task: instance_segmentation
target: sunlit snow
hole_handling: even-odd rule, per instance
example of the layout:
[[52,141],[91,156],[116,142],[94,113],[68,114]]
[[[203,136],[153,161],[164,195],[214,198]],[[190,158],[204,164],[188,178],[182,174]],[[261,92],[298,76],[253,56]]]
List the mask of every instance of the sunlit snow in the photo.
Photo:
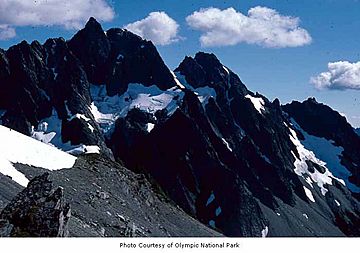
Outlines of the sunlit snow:
[[176,75],[172,70],[171,73],[173,76],[175,83],[176,81],[177,86],[181,88],[181,89],[185,89],[185,87],[178,79]]
[[68,151],[67,152],[67,153],[75,155],[86,154],[100,154],[100,148],[98,146],[94,145],[81,145],[77,147]]
[[15,163],[19,163],[51,170],[56,170],[64,168],[71,168],[74,164],[76,160],[76,157],[61,151],[54,147],[47,145],[15,131],[0,125],[0,137],[1,141],[0,146],[0,173],[12,177],[12,179],[21,185],[26,187],[28,180],[21,172],[17,171],[13,165]]
[[147,133],[148,131],[150,133],[153,129],[155,126],[155,124],[151,123],[147,123],[146,126]]
[[265,103],[263,99],[260,96],[259,98],[251,96],[252,95],[248,94],[244,97],[249,98],[252,103],[255,109],[261,114],[262,114],[264,110],[265,112],[265,106],[264,108]]
[[264,239],[268,234],[268,232],[269,230],[267,225],[261,232],[261,235]]
[[187,83],[185,76],[182,75],[178,72],[172,73],[174,74],[176,79],[175,80],[177,83],[179,87],[187,88],[188,89],[194,92],[198,97],[198,98],[204,107],[208,102],[209,98],[214,98],[215,100],[217,95],[215,89],[212,88],[208,86],[200,87],[196,88],[196,89],[191,86],[191,85]]
[[134,108],[137,108],[143,111],[154,114],[157,111],[167,109],[169,116],[178,108],[179,101],[183,98],[183,93],[177,86],[164,91],[160,90],[157,86],[153,85],[149,87],[144,86],[141,84],[135,84],[133,83],[128,85],[128,90],[123,94],[121,96],[117,95],[111,97],[107,96],[106,87],[105,85],[98,86],[93,84],[90,89],[93,102],[90,107],[90,109],[96,121],[98,122],[105,133],[109,131],[118,118],[125,117],[130,110]]
[[222,67],[225,71],[227,74],[228,76],[230,73],[227,67],[223,66]]
[[[319,172],[315,171],[311,177],[312,180],[316,182],[319,181],[316,179],[324,179],[324,175],[330,177],[325,180],[331,182],[331,178],[335,178],[340,182],[348,187],[351,191],[356,192],[360,192],[360,188],[356,186],[349,181],[349,177],[351,174],[346,167],[341,164],[341,155],[344,148],[335,146],[332,141],[327,140],[327,139],[314,136],[309,134],[305,131],[292,119],[293,126],[297,128],[302,134],[304,136],[304,140],[293,140],[299,145],[296,145],[301,152],[305,154],[305,158],[312,161],[317,163],[322,166],[327,168],[327,170],[323,175]],[[297,135],[293,130],[292,135]]]
[[304,190],[306,194],[306,195],[310,201],[315,202],[315,200],[311,191],[312,190],[310,190],[304,186],[303,185]]
[[228,150],[232,152],[233,151],[230,146],[228,142],[223,138],[222,139],[223,143],[225,144],[228,149]]
[[[343,181],[337,178],[325,167],[326,163],[318,159],[313,152],[305,148],[297,137],[297,135],[295,131],[289,127],[290,133],[290,138],[294,145],[296,146],[300,159],[292,152],[295,159],[294,165],[295,169],[294,168],[295,173],[305,179],[308,177],[319,186],[323,195],[325,195],[328,190],[323,186],[326,184],[332,185],[332,179],[335,179],[343,183]],[[325,173],[322,173],[316,170],[312,174],[309,170],[306,161],[309,160],[322,166],[325,168]],[[309,184],[310,182],[308,179],[307,181]]]

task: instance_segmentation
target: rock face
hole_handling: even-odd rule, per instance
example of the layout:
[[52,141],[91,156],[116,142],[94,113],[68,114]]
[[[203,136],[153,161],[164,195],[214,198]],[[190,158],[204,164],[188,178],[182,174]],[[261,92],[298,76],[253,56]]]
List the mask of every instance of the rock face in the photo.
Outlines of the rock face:
[[[0,121],[7,126],[71,153],[99,148],[101,156],[94,161],[86,155],[73,169],[51,173],[51,178],[64,188],[76,201],[71,202],[75,215],[72,235],[79,235],[84,227],[87,235],[101,236],[130,235],[158,236],[177,235],[210,235],[215,230],[227,236],[360,236],[359,184],[360,158],[359,138],[344,118],[327,106],[318,103],[313,99],[281,106],[279,100],[270,101],[263,95],[249,91],[237,75],[221,63],[214,54],[199,52],[193,57],[187,56],[172,73],[165,64],[153,44],[126,30],[113,28],[105,32],[97,21],[91,18],[84,28],[68,41],[61,39],[48,39],[45,44],[23,42],[0,53],[0,105]],[[123,196],[130,207],[125,214],[136,213],[137,220],[118,218],[127,221],[119,223],[111,218],[122,205],[119,199],[110,201],[111,196]],[[183,213],[161,200],[153,202],[158,193],[193,217],[207,226],[209,230],[205,230]],[[174,210],[183,218],[183,222],[173,221],[175,217],[168,214]],[[150,220],[156,220],[159,225],[151,229]],[[134,172],[128,171],[110,159],[115,160]],[[27,173],[31,176],[39,174],[28,168]],[[9,191],[5,191],[3,200],[9,200]],[[131,230],[132,225],[148,228]],[[188,230],[180,228],[187,224],[192,227]],[[113,170],[126,171],[121,176]],[[99,192],[92,192],[95,184]],[[155,211],[157,205],[163,206]]]
[[284,109],[308,134],[328,140],[333,141],[335,145],[342,148],[341,157],[341,162],[352,174],[349,179],[349,181],[358,187],[360,187],[360,171],[357,165],[360,164],[360,138],[356,133],[353,128],[346,120],[346,118],[326,105],[319,103],[314,98],[310,98],[302,103],[295,101],[289,104],[283,106]]
[[[130,171],[117,163],[97,154],[88,154],[78,158],[73,168],[54,171],[50,171],[44,176],[44,169],[20,164],[15,165],[17,169],[29,178],[35,178],[24,191],[31,190],[31,194],[42,200],[42,193],[47,189],[60,187],[65,194],[61,199],[71,206],[71,216],[65,225],[69,236],[74,237],[152,237],[187,236],[218,237],[223,235],[207,227],[188,215],[163,194],[156,184],[150,184],[145,176]],[[4,211],[9,209],[11,214],[15,212],[14,203],[21,203],[17,205],[25,208],[31,212],[36,209],[40,224],[56,225],[57,220],[49,219],[50,210],[42,208],[36,208],[26,199],[16,197]],[[29,222],[24,218],[23,226],[31,226]],[[45,202],[45,207],[53,206],[53,202]],[[8,195],[16,194],[16,191],[8,191]],[[43,202],[39,200],[36,205],[42,206]],[[4,192],[0,184],[0,193]],[[35,232],[41,229],[34,227]],[[34,188],[33,181],[42,183],[36,183]],[[51,196],[46,198],[51,200]],[[48,236],[44,234],[39,236]]]
[[71,215],[69,205],[65,203],[62,188],[53,189],[52,183],[48,178],[49,174],[46,173],[33,179],[25,189],[21,192],[4,208],[0,214],[0,235],[3,237],[11,236],[20,237],[63,237],[68,235],[67,223]]
[[360,137],[360,128],[356,128],[355,131]]

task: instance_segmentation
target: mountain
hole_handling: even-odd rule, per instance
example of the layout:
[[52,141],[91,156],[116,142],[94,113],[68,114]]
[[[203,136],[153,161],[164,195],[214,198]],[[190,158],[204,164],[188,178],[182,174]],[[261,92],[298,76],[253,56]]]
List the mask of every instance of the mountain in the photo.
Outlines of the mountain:
[[[187,55],[173,72],[166,66],[153,44],[124,29],[114,28],[104,32],[100,24],[92,17],[84,28],[67,41],[61,38],[47,40],[44,44],[23,42],[0,53],[0,108],[1,124],[78,158],[71,168],[50,171],[45,167],[25,161],[14,161],[6,157],[27,180],[48,172],[48,180],[63,188],[65,200],[74,212],[67,222],[70,236],[158,236],[288,236],[360,236],[360,218],[359,199],[360,195],[359,156],[360,137],[339,113],[313,99],[281,105],[278,99],[270,101],[263,95],[250,91],[236,74],[223,64],[214,54],[199,52],[193,57]],[[5,176],[0,188],[1,199],[7,203],[23,188]],[[8,140],[16,147],[19,142]]]
[[355,131],[360,137],[360,128],[356,128]]
[[[23,143],[16,146],[7,145],[0,153],[0,166],[9,165],[0,171],[0,236],[43,237],[66,236],[83,236],[87,237],[116,236],[221,236],[221,234],[208,228],[189,216],[174,204],[142,175],[133,173],[119,164],[112,161],[108,157],[93,153],[75,157],[64,152],[7,128],[0,126],[0,136],[3,141],[6,136],[6,143],[10,144]],[[16,148],[21,149],[17,153]]]

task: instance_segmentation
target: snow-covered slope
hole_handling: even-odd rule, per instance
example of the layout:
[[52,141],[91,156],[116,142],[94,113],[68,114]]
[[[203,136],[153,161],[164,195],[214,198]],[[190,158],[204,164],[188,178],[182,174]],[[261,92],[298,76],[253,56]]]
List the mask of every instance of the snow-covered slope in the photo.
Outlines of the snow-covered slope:
[[13,166],[13,164],[18,163],[44,168],[50,170],[56,170],[64,168],[71,168],[74,164],[77,158],[73,156],[61,151],[54,147],[50,146],[3,126],[0,126],[0,173],[7,176],[11,177],[14,181],[23,186],[26,186],[29,181],[26,177]]
[[91,85],[91,95],[93,100],[90,109],[96,121],[98,122],[105,133],[111,129],[116,120],[120,117],[125,117],[129,111],[134,108],[137,108],[152,114],[160,110],[167,109],[169,114],[172,114],[178,106],[178,102],[183,96],[183,92],[178,88],[176,86],[165,91],[160,90],[158,87],[154,86],[147,87],[141,84],[135,84],[131,83],[128,87],[127,91],[123,95],[108,96],[104,85],[102,86]]
[[[329,174],[330,178],[336,179],[345,184],[351,191],[356,192],[360,192],[360,188],[350,182],[349,179],[351,173],[345,166],[341,164],[341,159],[342,153],[344,149],[335,145],[333,141],[326,140],[325,138],[320,138],[309,134],[305,131],[292,119],[293,126],[300,131],[304,138],[301,142],[305,150],[311,150],[316,157],[315,159],[309,159],[320,165],[326,167],[326,173],[318,174],[322,176],[314,176],[318,179],[323,177]],[[331,182],[331,179],[325,180]],[[312,178],[315,182],[314,178]]]

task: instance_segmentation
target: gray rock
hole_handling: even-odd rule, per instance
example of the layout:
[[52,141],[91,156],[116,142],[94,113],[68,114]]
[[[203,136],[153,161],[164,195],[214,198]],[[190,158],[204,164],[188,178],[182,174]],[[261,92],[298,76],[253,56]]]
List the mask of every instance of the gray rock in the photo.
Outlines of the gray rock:
[[19,193],[2,211],[0,215],[0,236],[5,237],[9,236],[28,237],[35,237],[39,236],[44,237],[63,237],[68,235],[67,223],[70,217],[70,206],[64,202],[63,189],[60,187],[53,189],[52,182],[48,179],[49,173],[44,173],[43,175],[36,177],[28,183],[28,187]]

